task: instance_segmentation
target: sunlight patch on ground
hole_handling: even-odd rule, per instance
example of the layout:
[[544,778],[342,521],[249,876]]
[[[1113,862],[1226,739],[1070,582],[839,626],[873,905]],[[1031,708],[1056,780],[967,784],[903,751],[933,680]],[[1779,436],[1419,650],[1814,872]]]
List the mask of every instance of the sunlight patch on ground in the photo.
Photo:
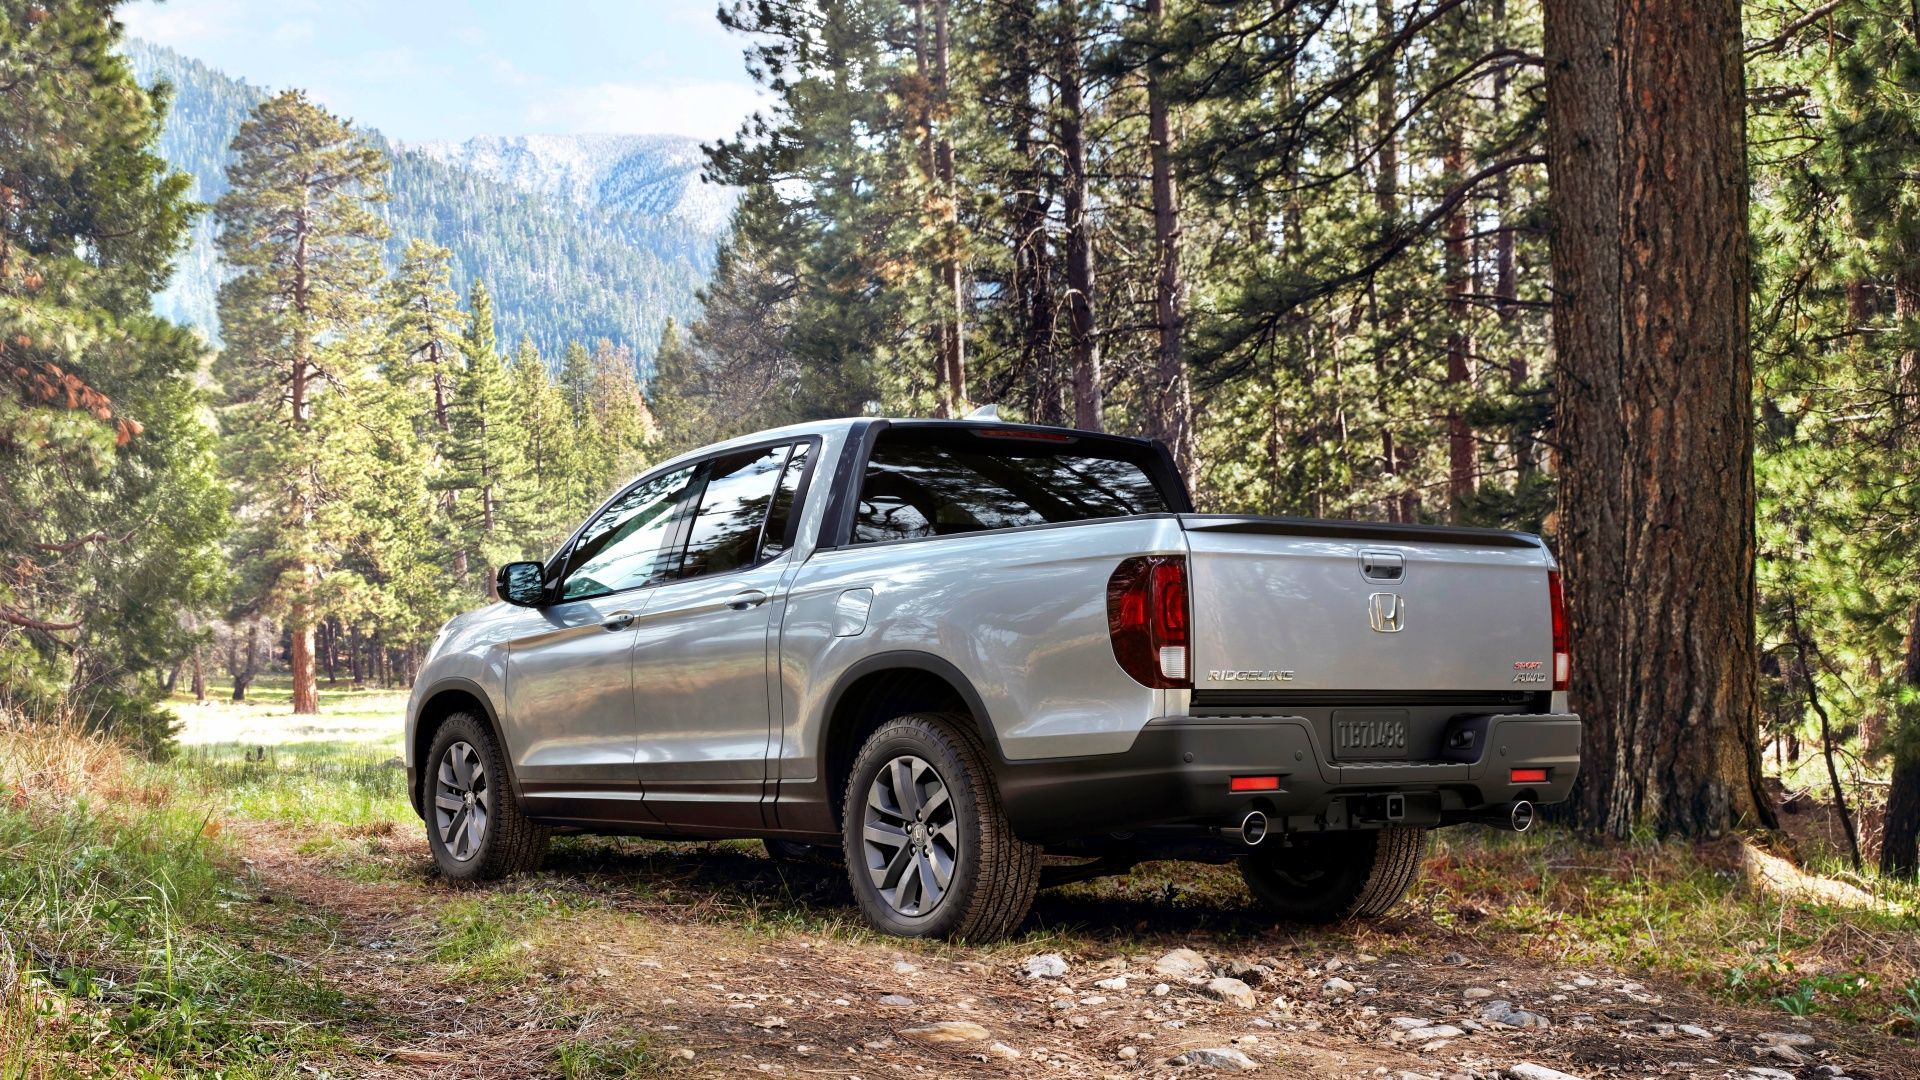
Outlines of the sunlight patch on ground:
[[1899,907],[1845,881],[1805,871],[1787,860],[1764,851],[1750,843],[1742,843],[1741,850],[1744,870],[1750,885],[1760,891],[1786,900],[1848,908],[1878,908],[1891,914],[1899,912]]
[[207,702],[198,703],[181,693],[167,703],[183,725],[176,738],[182,747],[233,744],[248,746],[273,746],[304,742],[369,743],[398,745],[405,716],[406,691],[357,691],[328,689],[323,682],[320,694],[321,710],[319,715],[295,716],[291,710],[289,688],[284,677],[276,680],[264,679],[250,690],[248,702],[232,702],[222,687],[214,688]]

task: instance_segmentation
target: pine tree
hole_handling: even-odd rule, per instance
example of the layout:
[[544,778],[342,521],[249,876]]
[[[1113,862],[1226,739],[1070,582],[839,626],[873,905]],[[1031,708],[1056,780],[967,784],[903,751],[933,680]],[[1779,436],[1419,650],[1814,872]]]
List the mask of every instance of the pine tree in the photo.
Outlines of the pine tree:
[[397,270],[382,291],[391,312],[387,328],[396,357],[387,364],[388,377],[421,401],[424,407],[417,426],[423,440],[438,445],[450,428],[449,414],[455,376],[461,365],[461,343],[469,322],[451,286],[450,250],[424,241],[410,240]]
[[[1857,747],[1823,745],[1822,757],[1846,762],[1855,748],[1891,768],[1879,856],[1882,872],[1911,877],[1920,861],[1920,591],[1915,588],[1920,507],[1909,480],[1920,428],[1914,405],[1920,318],[1914,269],[1920,250],[1920,211],[1904,178],[1917,166],[1914,73],[1920,62],[1907,4],[1862,2],[1811,20],[1782,14],[1776,27],[1761,26],[1748,61],[1750,128],[1756,148],[1755,230],[1762,261],[1755,301],[1760,433],[1758,452],[1761,632],[1771,655],[1783,658],[1765,684],[1777,749],[1797,744],[1803,727],[1826,711],[1833,727],[1860,731]],[[1823,778],[1840,799],[1848,786],[1838,764]]]
[[381,315],[375,300],[386,228],[373,209],[384,197],[385,158],[342,121],[310,102],[302,92],[288,91],[261,102],[234,140],[228,192],[217,205],[221,251],[236,274],[220,291],[220,314],[226,344],[214,369],[224,391],[224,456],[244,530],[244,590],[255,609],[285,615],[291,642],[294,712],[318,712],[313,652],[319,590],[337,551],[322,522],[343,491],[325,482],[331,472],[354,473],[339,460],[349,451],[328,443],[327,432],[341,430],[372,357],[363,328]]
[[[935,409],[938,332],[907,327],[909,311],[928,312],[932,296],[926,262],[908,253],[925,253],[927,196],[919,115],[911,14],[895,0],[830,0],[761,4],[741,0],[721,11],[722,24],[755,38],[753,72],[774,94],[774,104],[733,139],[708,149],[708,178],[748,189],[734,220],[731,242],[747,256],[729,263],[724,255],[715,276],[750,274],[776,282],[783,301],[759,311],[731,309],[722,317],[710,302],[703,323],[731,322],[728,333],[780,340],[798,385],[774,399],[794,401],[810,416],[850,415],[884,399],[916,412]],[[749,285],[747,296],[765,291]]]
[[194,209],[183,197],[187,183],[152,152],[168,103],[166,92],[142,90],[118,52],[122,40],[108,4],[72,0],[0,1],[0,334],[0,690],[0,711],[29,720],[63,714],[151,746],[165,741],[169,719],[153,705],[162,690],[153,675],[189,653],[200,637],[182,611],[205,610],[223,584],[215,548],[225,517],[195,376],[204,351],[189,333],[150,314],[151,299],[166,279]]
[[524,473],[523,434],[515,407],[512,381],[497,350],[490,297],[483,283],[476,280],[470,292],[467,329],[460,344],[465,363],[456,380],[449,416],[450,426],[445,453],[445,472],[435,480],[434,487],[452,497],[451,535],[454,577],[470,587],[469,574],[476,559],[483,579],[477,589],[484,593],[490,588],[492,566],[512,558],[519,509],[513,497],[515,480]]
[[522,451],[523,472],[513,487],[520,507],[516,545],[524,557],[534,557],[552,550],[578,520],[570,501],[575,471],[580,467],[576,423],[566,400],[530,338],[523,338],[510,371],[512,386],[512,411],[524,436]]
[[601,338],[591,355],[591,384],[588,422],[595,437],[585,453],[580,473],[594,503],[612,494],[611,490],[640,472],[651,458],[651,449],[659,432],[639,386],[633,352]]

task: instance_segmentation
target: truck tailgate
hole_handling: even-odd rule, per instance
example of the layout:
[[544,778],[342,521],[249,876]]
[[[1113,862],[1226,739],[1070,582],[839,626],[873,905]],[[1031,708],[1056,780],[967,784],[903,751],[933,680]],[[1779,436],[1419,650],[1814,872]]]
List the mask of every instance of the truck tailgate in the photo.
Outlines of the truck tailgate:
[[1552,612],[1548,581],[1551,558],[1536,539],[1517,533],[1311,520],[1183,515],[1189,552],[1192,614],[1191,681],[1195,691],[1272,691],[1276,700],[1313,701],[1311,692],[1325,691],[1327,704],[1403,700],[1413,704],[1420,693],[1467,691],[1549,691],[1552,677]]

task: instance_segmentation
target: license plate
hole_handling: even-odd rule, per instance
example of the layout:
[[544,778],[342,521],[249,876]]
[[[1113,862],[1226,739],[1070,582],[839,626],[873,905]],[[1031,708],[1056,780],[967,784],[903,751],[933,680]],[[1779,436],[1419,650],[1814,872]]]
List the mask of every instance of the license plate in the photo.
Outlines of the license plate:
[[1407,733],[1405,719],[1374,718],[1370,719],[1341,719],[1334,722],[1334,757],[1355,760],[1372,760],[1407,757]]

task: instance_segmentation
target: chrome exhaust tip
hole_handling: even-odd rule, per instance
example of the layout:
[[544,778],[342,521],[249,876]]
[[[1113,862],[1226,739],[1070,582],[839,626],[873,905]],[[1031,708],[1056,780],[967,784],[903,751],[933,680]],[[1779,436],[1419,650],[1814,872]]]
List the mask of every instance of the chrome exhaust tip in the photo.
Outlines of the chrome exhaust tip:
[[1529,830],[1534,823],[1535,813],[1533,804],[1526,800],[1518,800],[1512,804],[1509,819],[1510,828],[1517,833],[1523,833]]
[[1254,810],[1247,813],[1240,826],[1240,839],[1248,846],[1255,846],[1262,842],[1268,831],[1267,817],[1262,811]]

